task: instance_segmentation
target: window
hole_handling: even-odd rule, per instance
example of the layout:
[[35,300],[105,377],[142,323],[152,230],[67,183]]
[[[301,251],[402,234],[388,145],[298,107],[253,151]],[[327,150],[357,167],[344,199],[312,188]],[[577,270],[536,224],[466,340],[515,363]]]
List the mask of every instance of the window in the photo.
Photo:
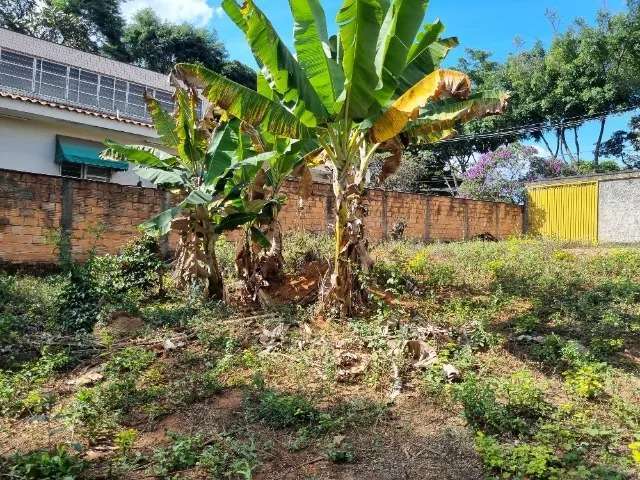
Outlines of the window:
[[82,178],[82,165],[80,164],[71,163],[67,162],[63,162],[61,165],[61,175],[67,177]]
[[106,168],[98,167],[87,165],[84,166],[85,172],[84,178],[90,180],[108,182],[110,179],[110,170]]
[[89,165],[85,165],[68,162],[63,162],[61,165],[61,176],[96,181],[109,182],[111,177],[111,169],[99,167]]

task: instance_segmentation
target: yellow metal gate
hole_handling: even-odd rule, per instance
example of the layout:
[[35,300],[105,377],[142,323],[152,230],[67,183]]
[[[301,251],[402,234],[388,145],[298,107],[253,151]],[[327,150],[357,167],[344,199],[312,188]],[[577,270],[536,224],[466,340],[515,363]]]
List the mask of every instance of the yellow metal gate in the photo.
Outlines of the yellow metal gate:
[[530,234],[570,241],[594,243],[598,241],[598,182],[588,182],[587,183],[567,184],[529,187],[527,194],[527,212],[528,230]]

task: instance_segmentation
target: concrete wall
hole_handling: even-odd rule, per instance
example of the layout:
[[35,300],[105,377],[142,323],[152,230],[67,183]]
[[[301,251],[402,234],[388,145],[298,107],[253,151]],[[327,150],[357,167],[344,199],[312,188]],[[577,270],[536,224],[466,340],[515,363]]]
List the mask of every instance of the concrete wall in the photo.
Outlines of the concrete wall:
[[[128,187],[119,185],[4,170],[0,170],[0,263],[53,263],[58,259],[50,238],[61,228],[70,233],[73,257],[79,260],[85,259],[92,246],[100,253],[115,252],[138,234],[137,225],[177,202],[169,194],[155,189]],[[406,238],[427,241],[456,241],[470,239],[479,234],[489,233],[500,239],[522,233],[523,212],[520,207],[513,205],[371,190],[365,199],[370,215],[365,219],[368,238],[374,242],[387,238],[395,223],[403,220],[407,225]],[[312,196],[304,201],[299,198],[297,181],[288,181],[282,189],[288,198],[280,217],[284,230],[305,230],[320,233],[328,232],[334,222],[335,208],[331,184],[318,182],[314,184]],[[96,239],[95,230],[102,230],[102,235]]]
[[598,227],[599,241],[603,243],[631,243],[640,242],[640,178],[627,178],[629,179],[601,180],[599,184],[599,223]]
[[[60,165],[55,163],[56,141],[56,136],[60,135],[102,143],[107,137],[126,144],[133,143],[145,143],[148,138],[121,132],[107,130],[84,124],[67,122],[52,118],[28,119],[10,116],[0,116],[0,169],[8,169],[50,175],[60,175]],[[124,172],[113,172],[111,182],[126,185],[136,185],[141,179],[131,171]],[[151,185],[145,182],[145,186]]]

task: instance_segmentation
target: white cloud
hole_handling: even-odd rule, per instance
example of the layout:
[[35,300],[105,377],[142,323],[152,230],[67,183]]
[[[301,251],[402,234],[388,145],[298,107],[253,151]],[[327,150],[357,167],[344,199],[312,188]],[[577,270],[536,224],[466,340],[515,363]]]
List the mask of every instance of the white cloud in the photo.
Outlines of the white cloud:
[[214,8],[209,5],[206,0],[130,0],[123,3],[122,11],[126,19],[131,19],[140,9],[147,8],[152,8],[160,18],[177,23],[187,22],[199,26],[205,26],[215,16],[219,16],[220,7]]
[[221,7],[223,6],[219,6],[214,9],[214,16],[217,18],[223,18],[225,14],[224,9]]

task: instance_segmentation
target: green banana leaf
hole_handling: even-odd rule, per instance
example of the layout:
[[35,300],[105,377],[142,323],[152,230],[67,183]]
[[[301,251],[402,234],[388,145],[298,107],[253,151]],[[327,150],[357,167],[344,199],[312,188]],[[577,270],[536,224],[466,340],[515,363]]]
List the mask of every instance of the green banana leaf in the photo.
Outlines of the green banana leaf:
[[375,60],[376,72],[380,80],[376,92],[376,97],[381,105],[385,105],[391,98],[398,85],[398,78],[405,68],[409,59],[409,52],[419,30],[426,11],[429,0],[394,0],[388,10],[379,35]]
[[345,77],[345,89],[340,100],[345,102],[351,119],[360,120],[367,117],[373,105],[377,103],[374,92],[380,80],[375,67],[376,46],[383,13],[383,5],[381,0],[345,0],[336,17],[339,29],[339,35],[344,54],[342,61],[342,65]]
[[177,164],[177,159],[172,155],[161,150],[145,145],[124,145],[110,140],[106,140],[104,145],[108,148],[101,152],[100,158],[107,160],[126,161],[140,165],[158,168],[171,168]]
[[248,88],[234,82],[200,65],[179,64],[174,68],[177,75],[191,79],[198,79],[200,83],[205,86],[204,95],[210,102],[224,110],[229,114],[261,130],[265,130],[275,135],[291,138],[300,138],[308,134],[308,129],[289,111],[279,103],[269,99]]
[[169,185],[182,187],[188,184],[188,177],[187,172],[178,169],[168,170],[150,167],[139,166],[134,168],[134,173],[156,185]]
[[334,114],[339,112],[341,105],[337,100],[344,88],[344,75],[340,66],[331,58],[331,54],[325,14],[319,0],[289,0],[290,7],[294,21],[294,42],[298,62],[329,113]]
[[[298,118],[309,127],[314,127],[318,121],[322,121],[327,118],[328,113],[305,73],[298,62],[281,39],[270,22],[264,14],[255,4],[253,0],[246,0],[239,10],[243,17],[244,22],[238,25],[244,32],[254,55],[261,65],[263,74],[268,81],[272,89],[282,95],[296,94],[291,100],[297,105]],[[230,7],[230,1],[223,2],[223,8],[229,8],[231,12],[232,21],[237,14],[237,5]],[[308,110],[312,115],[304,115]]]
[[176,148],[179,144],[179,138],[176,131],[177,127],[174,117],[168,112],[163,109],[158,101],[150,97],[145,94],[145,103],[146,101],[148,111],[152,119],[154,126],[164,145],[170,148]]

